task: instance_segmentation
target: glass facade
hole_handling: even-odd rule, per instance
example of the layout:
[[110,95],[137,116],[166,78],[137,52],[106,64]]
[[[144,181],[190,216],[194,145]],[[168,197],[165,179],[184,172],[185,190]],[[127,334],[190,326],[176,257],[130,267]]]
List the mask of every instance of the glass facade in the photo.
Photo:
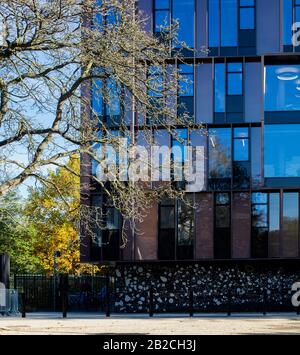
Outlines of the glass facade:
[[300,147],[299,143],[300,131],[300,125],[293,124],[285,125],[273,124],[275,125],[265,125],[265,143],[264,145],[265,165],[264,169],[265,173],[265,178],[300,178]]
[[215,190],[230,189],[231,185],[232,168],[231,137],[231,130],[227,128],[213,128],[208,131],[209,139],[209,171],[208,173],[209,189]]
[[242,55],[249,55],[255,53],[256,41],[255,35],[256,29],[256,0],[208,0],[208,45],[210,49],[210,54],[214,56],[220,54],[226,56],[237,55],[238,53]]
[[277,111],[281,112],[292,111],[300,111],[300,65],[267,65],[265,69],[265,111]]
[[214,257],[217,259],[227,259],[231,257],[231,198],[229,193],[217,193],[215,196],[215,219],[214,242]]
[[292,38],[294,34],[293,28],[293,24],[296,23],[300,23],[300,1],[298,0],[282,0],[283,4],[283,14],[282,18],[283,26],[283,47],[284,51],[288,52],[292,52],[294,51],[299,52],[299,48],[293,46]]
[[178,41],[173,44],[176,47],[185,47],[194,48],[194,24],[193,20],[195,16],[195,5],[194,0],[154,0],[154,32],[158,35],[160,35],[162,31],[170,26],[171,22],[174,21],[178,22],[177,37]]
[[193,259],[194,253],[193,251],[194,247],[194,216],[193,199],[191,196],[187,196],[186,202],[182,201],[175,201],[171,199],[166,199],[161,202],[159,206],[159,219],[158,242],[158,260],[188,260]]
[[[146,129],[156,145],[180,148],[177,152],[170,155],[168,150],[159,157],[159,181],[165,180],[168,175],[173,187],[187,191],[191,204],[167,199],[158,204],[155,216],[152,220],[156,244],[151,249],[157,251],[158,260],[190,260],[199,255],[215,259],[246,258],[262,259],[269,258],[300,258],[299,219],[300,165],[300,64],[299,48],[292,46],[292,24],[300,20],[300,0],[273,0],[277,4],[271,8],[272,0],[200,0],[153,0],[153,6],[149,6],[149,18],[153,13],[153,20],[149,26],[160,37],[163,28],[170,25],[172,19],[178,20],[178,40],[184,42],[196,51],[182,50],[182,56],[174,58],[179,44],[173,42],[168,63],[172,72],[177,67],[184,79],[178,82],[178,116],[188,112],[191,118],[191,127],[174,126],[170,128],[179,138],[173,137],[168,130],[159,125],[153,129],[151,117],[147,117],[146,126],[137,127],[137,140],[139,144],[148,146],[142,132]],[[102,122],[109,124],[111,132],[117,132],[125,106],[121,99],[125,89],[112,80],[95,80],[91,86],[91,97],[93,113]],[[92,205],[103,205],[106,212],[105,227],[94,231],[96,236],[91,248],[93,261],[98,259],[117,260],[120,254],[120,233],[122,221],[119,215],[101,194],[92,192]],[[182,148],[187,145],[204,147],[204,186],[198,190],[188,190],[189,183],[174,183],[175,168],[168,171],[163,168],[168,159],[178,162],[181,169],[185,159]],[[150,66],[148,76],[150,85],[148,89],[153,103],[166,105],[170,103],[162,92],[166,78],[162,77],[159,68]],[[191,201],[201,201],[201,205],[193,209]],[[210,51],[207,56],[201,51],[203,46]],[[97,164],[92,161],[92,171],[96,172]],[[97,18],[98,25],[108,20]],[[125,128],[130,129],[130,116]],[[161,182],[152,184],[155,189]],[[103,92],[109,96],[104,101]],[[162,117],[162,122],[168,118]]]
[[215,123],[239,123],[244,121],[244,82],[243,63],[239,62],[234,62],[232,63],[219,63],[215,64],[214,86],[215,90],[214,97],[215,95],[215,112],[214,117]]

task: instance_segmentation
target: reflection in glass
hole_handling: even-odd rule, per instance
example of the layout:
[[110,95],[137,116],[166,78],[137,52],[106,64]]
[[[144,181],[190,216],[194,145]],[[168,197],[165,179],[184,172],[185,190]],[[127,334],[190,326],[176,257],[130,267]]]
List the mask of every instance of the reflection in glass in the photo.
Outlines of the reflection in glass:
[[251,166],[252,182],[252,186],[254,187],[261,186],[262,184],[262,158],[261,154],[262,148],[262,139],[261,128],[259,127],[252,127],[251,130]]
[[174,20],[178,20],[179,26],[177,34],[179,41],[184,42],[188,47],[193,48],[194,46],[194,0],[172,0],[173,8],[173,12],[172,16]]
[[300,65],[291,65],[287,66],[277,65],[270,65],[265,67],[265,111],[300,111],[300,93],[299,89],[300,83]]
[[209,129],[209,184],[211,189],[225,189],[230,187],[231,183],[231,130],[228,128],[217,128],[215,129]]
[[238,23],[237,12],[238,0],[222,0],[220,4],[221,8],[221,47],[233,47],[237,46],[237,35]]
[[300,177],[300,146],[299,142],[300,132],[300,125],[293,124],[289,125],[265,125],[265,178],[277,178]]
[[209,0],[208,7],[208,13],[209,19],[208,17],[209,25],[209,47],[218,47],[219,45],[219,0]]
[[292,33],[293,15],[293,1],[291,0],[283,0],[283,41],[284,45],[292,45],[292,40],[291,42],[292,37]]
[[280,257],[280,194],[278,193],[270,193],[269,196],[269,257]]
[[177,239],[177,259],[182,260],[187,260],[193,258],[193,252],[194,230],[194,209],[192,206],[193,200],[192,202],[192,197],[188,194],[188,204],[182,201],[178,201],[178,216]]
[[219,63],[215,65],[215,92],[214,96],[215,106],[214,111],[217,112],[221,113],[225,112],[225,64]]
[[251,253],[253,258],[268,258],[268,227],[269,229],[268,222],[268,197],[267,193],[262,193],[258,192],[252,194],[252,240]]
[[255,29],[255,12],[254,7],[249,7],[251,8],[241,8],[240,11],[240,29],[243,30],[251,30]]
[[285,192],[283,196],[283,221],[282,232],[283,236],[282,245],[282,251],[283,257],[298,257],[299,243],[298,244],[299,236],[299,192]]
[[162,206],[160,208],[160,228],[165,229],[167,229],[174,228],[175,224],[175,214],[174,207]]
[[214,254],[215,258],[220,259],[226,259],[231,257],[231,203],[230,194],[226,193],[215,194],[215,221],[214,244]]

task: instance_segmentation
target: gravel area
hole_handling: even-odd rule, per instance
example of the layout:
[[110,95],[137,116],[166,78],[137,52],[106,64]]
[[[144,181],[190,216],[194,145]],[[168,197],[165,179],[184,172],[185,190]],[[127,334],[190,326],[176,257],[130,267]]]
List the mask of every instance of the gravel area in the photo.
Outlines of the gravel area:
[[46,314],[37,313],[33,314],[28,314],[27,318],[23,319],[19,317],[0,317],[0,335],[6,335],[47,334],[51,335],[62,334],[77,335],[100,334],[134,334],[157,335],[208,335],[271,334],[275,335],[282,334],[300,334],[300,317],[293,314],[274,314],[265,316],[259,315],[235,315],[228,317],[225,315],[197,315],[192,318],[175,315],[155,315],[152,319],[145,315],[114,315],[110,318],[106,318],[102,315],[96,314],[69,314],[67,319],[62,319],[61,314],[56,314],[52,313]]

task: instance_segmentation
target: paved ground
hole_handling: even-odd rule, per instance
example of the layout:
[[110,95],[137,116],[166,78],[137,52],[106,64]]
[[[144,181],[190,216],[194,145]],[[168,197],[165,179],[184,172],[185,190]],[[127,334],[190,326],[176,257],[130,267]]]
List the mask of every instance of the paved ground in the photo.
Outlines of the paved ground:
[[62,319],[60,314],[51,313],[47,314],[39,313],[28,314],[26,319],[15,317],[0,317],[0,335],[19,334],[68,334],[72,335],[89,334],[137,334],[160,335],[175,335],[234,334],[300,334],[300,317],[293,314],[274,314],[265,316],[259,315],[233,315],[231,318],[224,315],[216,315],[196,316],[192,318],[171,315],[155,316],[150,320],[148,316],[140,315],[122,315],[118,316],[114,315],[110,318],[106,318],[102,315],[96,314],[69,314],[67,319]]

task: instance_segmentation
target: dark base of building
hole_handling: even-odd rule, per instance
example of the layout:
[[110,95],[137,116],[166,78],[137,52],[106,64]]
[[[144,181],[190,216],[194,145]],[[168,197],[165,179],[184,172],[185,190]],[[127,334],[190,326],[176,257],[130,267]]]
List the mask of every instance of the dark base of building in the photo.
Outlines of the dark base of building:
[[259,261],[228,261],[184,262],[126,263],[117,263],[115,267],[115,296],[114,303],[116,312],[142,313],[151,311],[159,313],[180,312],[185,313],[196,312],[281,312],[296,312],[300,310],[292,305],[292,296],[296,293],[292,289],[293,284],[300,281],[300,260],[261,260]]

